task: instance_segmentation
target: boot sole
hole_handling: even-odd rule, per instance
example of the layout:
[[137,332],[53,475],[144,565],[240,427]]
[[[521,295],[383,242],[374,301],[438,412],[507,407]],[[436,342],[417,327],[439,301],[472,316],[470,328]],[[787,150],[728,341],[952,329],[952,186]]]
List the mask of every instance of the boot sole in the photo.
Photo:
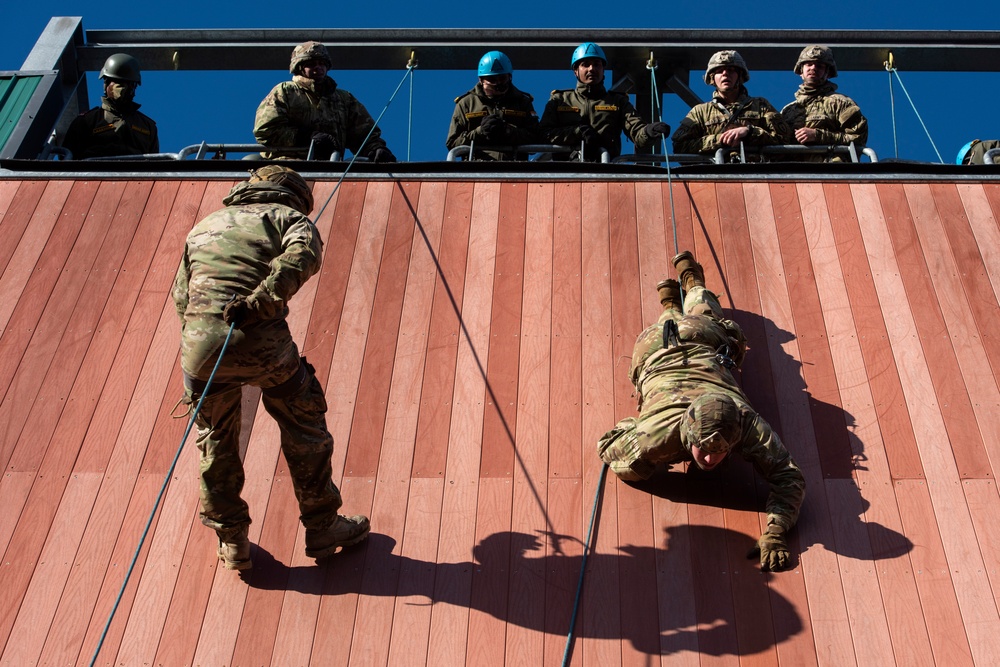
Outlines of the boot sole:
[[313,550],[307,549],[305,551],[306,556],[313,559],[318,560],[336,553],[338,549],[353,546],[365,540],[368,536],[370,532],[370,528],[360,534],[347,540],[339,541],[325,548]]

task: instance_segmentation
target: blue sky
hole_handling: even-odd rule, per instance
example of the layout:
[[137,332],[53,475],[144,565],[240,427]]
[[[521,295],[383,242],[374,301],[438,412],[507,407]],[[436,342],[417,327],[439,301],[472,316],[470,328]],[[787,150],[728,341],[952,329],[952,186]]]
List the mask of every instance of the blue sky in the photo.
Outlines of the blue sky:
[[[281,13],[277,3],[217,2],[124,3],[115,6],[57,0],[44,3],[19,4],[7,9],[0,47],[0,70],[17,70],[52,15],[83,16],[83,29],[222,28],[496,28],[499,34],[505,28],[609,28],[951,30],[1000,30],[1000,14],[996,0],[942,3],[925,0],[847,0],[823,3],[723,3],[632,3],[625,12],[616,5],[585,0],[572,3],[496,2],[426,4],[394,0],[377,3],[307,3],[299,14]],[[172,152],[204,140],[213,143],[250,143],[254,108],[273,85],[289,76],[286,70],[269,72],[146,72],[136,98],[159,125],[162,150]],[[960,146],[970,139],[1000,138],[1000,73],[929,73],[906,70],[906,62],[896,62],[901,78],[945,162],[952,162]],[[409,81],[400,91],[379,123],[391,149],[402,159],[437,160],[445,157],[444,142],[455,97],[475,84],[475,62],[465,72],[415,71],[413,81],[413,119],[409,119]],[[897,152],[886,71],[842,71],[835,82],[860,105],[870,123],[870,144],[884,160]],[[377,118],[406,72],[351,71],[345,63],[335,63],[331,74],[341,86],[355,94]],[[936,161],[938,157],[901,89],[894,83],[896,136],[899,158]],[[766,97],[778,108],[790,101],[800,79],[791,71],[757,72],[751,59],[750,93]],[[535,108],[540,114],[551,90],[573,86],[572,71],[519,71],[515,61],[515,85],[535,96]],[[675,127],[688,109],[674,95],[664,96],[664,120]],[[98,78],[88,75],[92,105],[100,98]],[[712,91],[692,76],[691,87],[706,100]],[[648,118],[650,109],[638,109]]]

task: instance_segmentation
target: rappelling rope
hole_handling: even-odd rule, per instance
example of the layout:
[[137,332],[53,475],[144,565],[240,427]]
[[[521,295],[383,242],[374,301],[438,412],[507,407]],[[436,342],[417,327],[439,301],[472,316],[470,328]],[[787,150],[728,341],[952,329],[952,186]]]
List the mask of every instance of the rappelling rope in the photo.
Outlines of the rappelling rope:
[[609,464],[603,463],[595,493],[588,530],[584,544],[581,566],[573,609],[562,662],[563,667],[569,664],[575,625],[580,603],[587,561],[591,548],[591,541],[596,522],[596,516]]
[[[893,98],[892,79],[892,75],[894,74],[901,88],[909,101],[935,152],[940,163],[944,164],[944,161],[929,131],[906,88],[894,64],[893,54],[889,51],[889,59],[884,62],[884,66],[889,75],[889,85],[893,119],[893,126],[894,144],[896,141],[896,134],[895,111]],[[896,146],[896,156],[898,159],[898,143]]]
[[124,577],[123,581],[98,642],[93,655],[89,663],[90,667],[94,666],[121,601],[148,534],[149,530],[158,510],[181,453],[203,403],[210,390],[211,385],[230,341],[235,326],[235,322],[230,326],[214,367],[207,381],[195,408],[191,415],[172,462],[167,472],[134,554]]
[[[395,98],[407,77],[411,77],[413,71],[417,66],[417,61],[413,58],[413,54],[411,51],[411,57],[406,66],[406,72],[380,113],[360,146],[366,145],[368,140],[380,121]],[[346,167],[340,178],[327,198],[314,217],[315,221],[321,217],[325,209],[336,193],[353,165],[359,156],[355,153]],[[409,144],[406,152],[409,154]]]
[[[662,151],[665,157],[667,176],[670,207],[671,225],[673,232],[674,255],[679,253],[678,241],[672,184],[672,175],[667,144],[667,138],[664,134],[661,138]],[[651,79],[652,101],[652,111],[651,118],[662,120],[662,111],[655,73],[658,65],[653,56],[653,52],[650,52],[650,58],[646,65],[650,71]]]

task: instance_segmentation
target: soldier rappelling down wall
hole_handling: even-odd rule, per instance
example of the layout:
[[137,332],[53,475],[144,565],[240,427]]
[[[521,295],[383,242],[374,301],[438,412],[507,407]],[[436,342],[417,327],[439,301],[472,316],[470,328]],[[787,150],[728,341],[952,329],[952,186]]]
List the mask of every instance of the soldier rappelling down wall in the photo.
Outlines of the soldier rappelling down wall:
[[96,157],[140,155],[159,153],[159,143],[156,122],[138,110],[140,105],[134,102],[136,89],[141,83],[141,72],[139,62],[129,54],[119,53],[108,57],[100,72],[104,91],[101,105],[90,110],[76,118],[69,127],[62,146],[71,151],[75,160]]
[[680,282],[668,278],[657,285],[664,310],[658,320],[639,335],[633,351],[630,378],[638,393],[639,417],[625,417],[598,441],[598,455],[620,479],[630,482],[652,478],[658,464],[692,462],[704,471],[717,468],[733,451],[752,464],[771,486],[766,505],[768,527],[757,543],[762,568],[777,571],[792,564],[786,534],[797,521],[805,490],[804,477],[780,439],[767,422],[753,409],[730,370],[741,365],[746,351],[746,339],[737,323],[724,317],[717,297],[705,288],[704,271],[688,250],[673,258],[686,294],[682,307]]

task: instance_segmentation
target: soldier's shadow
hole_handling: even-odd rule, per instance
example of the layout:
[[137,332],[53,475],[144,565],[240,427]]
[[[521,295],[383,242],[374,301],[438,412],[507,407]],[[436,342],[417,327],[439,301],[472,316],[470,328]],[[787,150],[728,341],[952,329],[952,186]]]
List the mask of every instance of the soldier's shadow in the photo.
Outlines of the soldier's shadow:
[[[842,556],[864,560],[896,558],[912,551],[913,543],[902,534],[865,517],[871,503],[862,496],[853,472],[866,470],[865,444],[856,434],[857,424],[854,416],[840,406],[820,399],[810,393],[803,378],[801,363],[785,352],[783,345],[793,339],[792,335],[758,314],[740,310],[728,310],[727,315],[739,323],[748,337],[750,348],[740,374],[741,383],[751,402],[779,434],[795,460],[800,463],[807,455],[819,464],[804,469],[807,487],[799,525],[812,521],[817,505],[830,513],[830,521],[815,523],[830,526],[829,530],[799,530],[792,534],[801,551],[819,545]],[[768,488],[737,455],[716,470],[706,474],[693,465],[679,465],[669,470],[662,468],[648,481],[632,484],[636,488],[673,501],[703,504],[742,511],[763,511]],[[813,436],[808,444],[797,442],[784,433],[783,420],[800,429],[809,428]],[[780,397],[798,397],[795,403],[780,399],[777,384],[781,383]],[[803,453],[802,448],[813,444],[816,450]]]
[[[654,655],[690,651],[710,655],[750,655],[765,651],[803,630],[802,620],[790,602],[767,584],[772,575],[762,574],[751,564],[730,566],[734,549],[742,556],[751,541],[741,533],[713,526],[683,525],[666,528],[663,546],[623,546],[613,553],[593,552],[588,555],[586,577],[573,634],[579,639],[626,640],[639,652]],[[558,637],[569,634],[584,551],[578,538],[548,533],[503,532],[486,536],[473,549],[470,560],[440,563],[416,559],[395,553],[397,545],[393,537],[373,533],[367,543],[335,555],[317,567],[287,567],[258,545],[253,548],[254,568],[243,576],[252,588],[301,591],[308,594],[395,597],[398,604],[422,606],[453,605],[488,614],[503,622]],[[737,642],[737,617],[753,619],[754,633],[741,631]],[[740,589],[739,601],[734,604],[731,590]]]

